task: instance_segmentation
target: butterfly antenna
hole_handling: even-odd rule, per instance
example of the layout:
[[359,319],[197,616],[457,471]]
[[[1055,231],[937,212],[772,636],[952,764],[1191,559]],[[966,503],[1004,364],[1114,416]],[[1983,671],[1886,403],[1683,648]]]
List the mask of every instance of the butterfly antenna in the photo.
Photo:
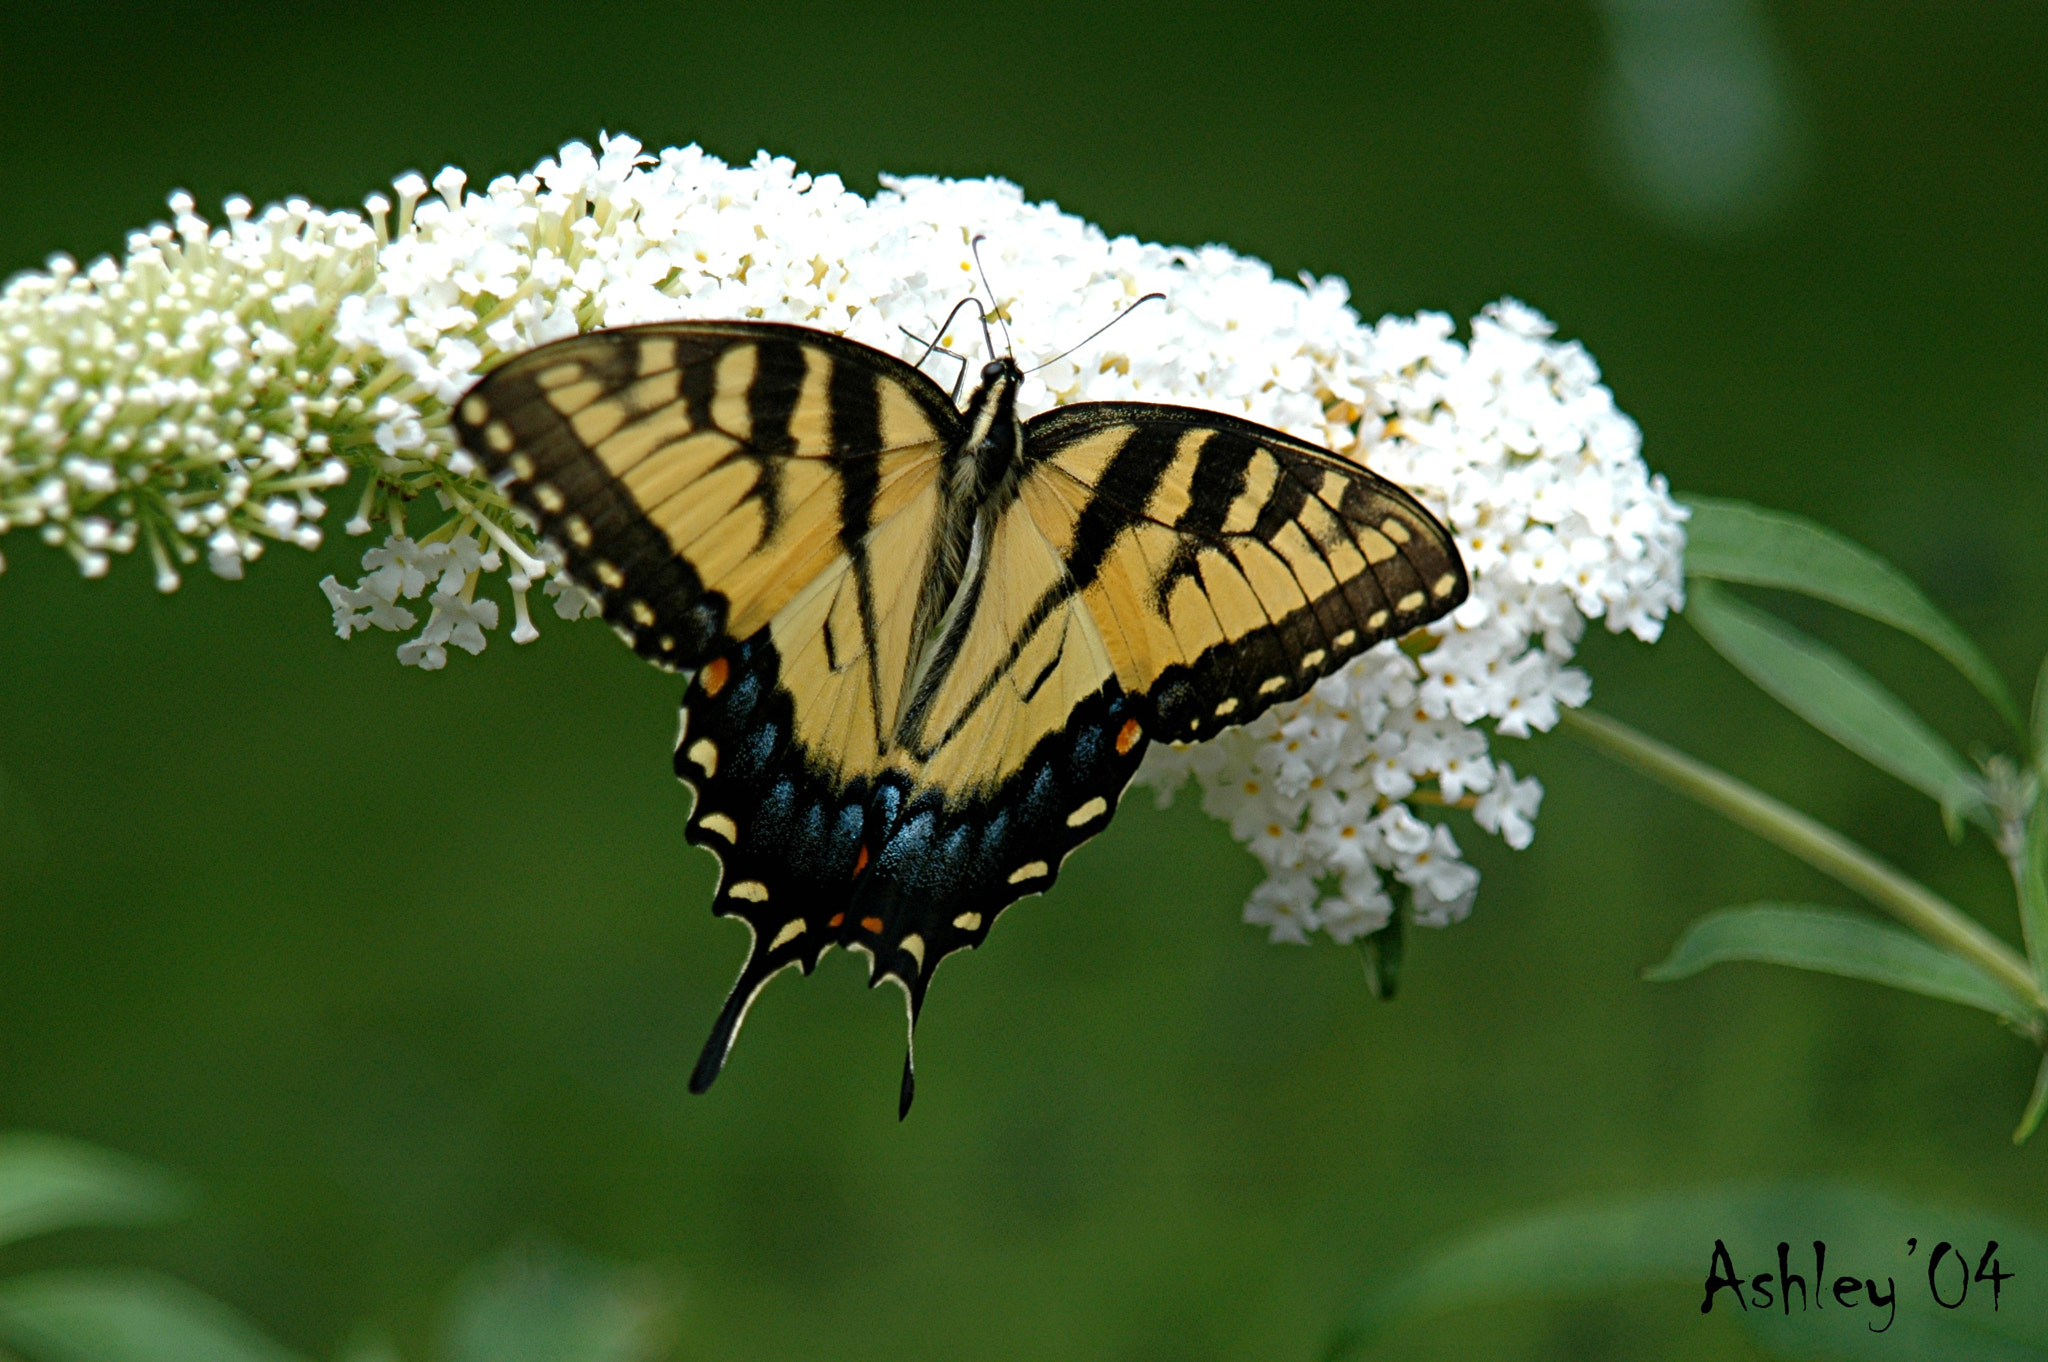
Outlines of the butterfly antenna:
[[1038,365],[1023,372],[1034,373],[1071,354],[1093,341],[1146,303],[1156,299],[1163,300],[1167,296],[1162,292],[1152,292],[1143,296],[1122,310],[1102,326],[1081,341]]
[[[968,370],[969,362],[965,356],[938,344],[935,338],[920,358],[919,365],[934,352],[956,360],[961,366],[952,389],[952,397],[956,405]],[[899,324],[899,331],[914,342],[926,344],[923,338]]]
[[[943,347],[940,343],[960,311],[969,306],[973,306],[981,318],[986,344],[988,342],[986,313],[979,301],[971,295],[957,303],[949,312],[931,341],[925,343],[926,347],[912,367],[920,367],[934,352],[943,353],[960,361],[961,367],[951,394],[956,406],[970,366],[966,357]],[[899,326],[914,341],[921,338]]]
[[[984,290],[988,295],[992,313],[1005,332],[1006,344],[1006,353],[1014,357],[1014,343],[1002,309],[989,283],[979,252],[980,243],[986,239],[984,234],[978,234],[970,241],[971,250]],[[984,317],[984,329],[986,329],[986,317]],[[991,341],[990,350],[992,356],[993,350]]]
[[[949,350],[942,351],[941,342],[960,311],[969,306],[974,306],[978,311],[982,308],[978,300],[971,296],[963,299],[951,309],[937,330],[933,339],[926,344],[926,349],[914,363],[913,367],[918,367],[935,352],[943,352],[965,363],[965,358]],[[904,328],[900,328],[914,340],[920,339]],[[986,323],[984,315],[984,328]]]

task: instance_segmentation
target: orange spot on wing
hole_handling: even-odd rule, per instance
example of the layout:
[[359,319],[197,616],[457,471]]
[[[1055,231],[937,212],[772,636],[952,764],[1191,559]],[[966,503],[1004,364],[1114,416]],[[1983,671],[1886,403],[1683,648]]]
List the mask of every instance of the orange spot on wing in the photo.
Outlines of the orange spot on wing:
[[698,680],[702,689],[707,696],[714,697],[723,689],[727,682],[730,668],[727,660],[721,657],[713,660],[705,665],[700,672]]
[[833,915],[828,922],[828,928],[837,928],[841,926],[845,918],[844,911]]
[[1115,743],[1116,750],[1119,755],[1126,755],[1136,743],[1141,735],[1142,729],[1137,720],[1131,719],[1125,721],[1117,736]]
[[856,863],[852,872],[852,877],[857,878],[863,871],[869,862],[869,851],[863,843],[859,848]]
[[866,917],[861,920],[860,926],[869,933],[878,935],[882,932],[884,924],[879,917]]

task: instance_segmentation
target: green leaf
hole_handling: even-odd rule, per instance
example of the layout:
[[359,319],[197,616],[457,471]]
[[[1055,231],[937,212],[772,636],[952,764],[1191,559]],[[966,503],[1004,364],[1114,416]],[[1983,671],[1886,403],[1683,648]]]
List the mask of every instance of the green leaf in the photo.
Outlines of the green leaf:
[[193,1199],[188,1189],[175,1178],[142,1164],[79,1142],[32,1132],[0,1132],[0,1245],[63,1228],[153,1223],[176,1217],[188,1211]]
[[1868,761],[1938,801],[1946,818],[1984,817],[1987,804],[1982,777],[1934,731],[1884,687],[1836,651],[1771,614],[1746,604],[1704,581],[1693,584],[1685,618],[1732,664],[1806,721]]
[[300,1355],[276,1342],[228,1306],[184,1284],[158,1274],[134,1270],[69,1270],[40,1273],[0,1283],[0,1336],[37,1362],[302,1362]]
[[1380,1001],[1392,1001],[1397,995],[1404,952],[1404,922],[1413,892],[1406,884],[1394,880],[1395,908],[1382,928],[1358,938],[1358,944],[1363,956],[1368,989],[1372,997]]
[[2015,1145],[2024,1144],[2040,1124],[2044,1112],[2048,1112],[2048,1055],[2044,1055],[2030,1098],[2012,1138]]
[[2048,773],[2048,657],[2044,657],[2037,679],[2033,700],[2031,739],[2031,751],[2032,765],[2037,773]]
[[523,1245],[468,1271],[455,1289],[445,1318],[440,1355],[452,1362],[649,1362],[668,1355],[675,1333],[677,1304],[673,1287],[652,1273],[620,1268],[594,1258],[550,1245]]
[[1681,499],[1692,509],[1684,567],[1688,575],[1790,590],[1834,603],[1910,634],[1941,654],[1992,703],[2017,732],[2022,730],[2019,712],[2002,677],[1971,640],[1931,602],[1911,580],[1876,554],[1824,527],[1800,517],[1734,500],[1688,496]]
[[2037,795],[2027,820],[2018,877],[2019,904],[2024,938],[2037,976],[2043,976],[2048,967],[2048,797]]
[[[1820,1310],[1766,1309],[1753,1297],[1740,1308],[1726,1287],[1715,1293],[1713,1312],[1740,1328],[1768,1355],[1787,1358],[1871,1359],[1940,1358],[1947,1362],[2048,1362],[2048,1296],[2019,1285],[2048,1271],[2048,1238],[2013,1220],[1899,1201],[1874,1191],[1823,1184],[1736,1184],[1563,1205],[1531,1212],[1465,1236],[1371,1293],[1343,1316],[1325,1348],[1326,1360],[1355,1355],[1403,1320],[1517,1300],[1602,1296],[1660,1283],[1685,1284],[1690,1312],[1703,1303],[1718,1241],[1746,1286],[1767,1268],[1776,1278],[1778,1242],[1790,1245],[1788,1267],[1814,1285],[1813,1240],[1827,1243],[1826,1271],[1890,1283],[1896,1311],[1827,1299]],[[1928,1297],[1927,1262],[1942,1239],[1968,1253],[1971,1270],[1993,1239],[1999,1264],[2019,1281],[2005,1284],[1994,1312],[1986,1283],[1973,1283],[1961,1309],[1938,1309]],[[1940,1288],[1953,1300],[1955,1257],[1945,1254]]]
[[2024,1029],[2033,1024],[2031,1009],[1971,961],[1943,949],[1910,932],[1859,914],[1806,904],[1764,903],[1709,912],[1689,925],[1664,961],[1643,971],[1645,980],[1663,982],[1686,978],[1716,964],[1741,961],[1770,963],[1870,981],[1991,1012]]

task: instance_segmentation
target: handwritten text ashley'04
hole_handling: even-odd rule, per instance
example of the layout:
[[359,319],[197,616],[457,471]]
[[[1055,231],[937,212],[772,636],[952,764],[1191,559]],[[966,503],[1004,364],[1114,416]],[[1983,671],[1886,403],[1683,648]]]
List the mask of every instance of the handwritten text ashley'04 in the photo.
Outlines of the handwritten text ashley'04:
[[[1745,1278],[1737,1272],[1725,1243],[1717,1239],[1713,1245],[1701,1311],[1711,1313],[1718,1293],[1726,1288],[1741,1309],[1778,1307],[1790,1315],[1795,1291],[1801,1311],[1823,1309],[1829,1296],[1837,1308],[1854,1309],[1863,1306],[1886,1311],[1882,1325],[1870,1320],[1867,1325],[1873,1332],[1885,1332],[1896,1318],[1897,1292],[1892,1276],[1886,1278],[1882,1292],[1874,1278],[1840,1275],[1829,1285],[1825,1274],[1827,1247],[1824,1241],[1814,1240],[1812,1288],[1809,1296],[1807,1276],[1791,1271],[1791,1247],[1787,1241],[1777,1244],[1777,1269]],[[2003,1270],[1996,1256],[1999,1243],[1988,1240],[1973,1272],[1963,1249],[1945,1240],[1937,1243],[1926,1258],[1928,1291],[1936,1305],[1952,1310],[1963,1306],[1973,1282],[1990,1286],[1990,1309],[1997,1311],[2002,1286],[2015,1275]],[[1918,1238],[1906,1239],[1906,1253],[1909,1258],[1917,1252]]]

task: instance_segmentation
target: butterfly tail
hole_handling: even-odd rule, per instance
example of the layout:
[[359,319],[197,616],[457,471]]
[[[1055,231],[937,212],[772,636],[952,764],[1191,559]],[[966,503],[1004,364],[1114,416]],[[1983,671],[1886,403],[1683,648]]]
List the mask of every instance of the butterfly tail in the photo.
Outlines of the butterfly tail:
[[749,1008],[767,982],[784,967],[798,962],[786,959],[775,965],[768,964],[769,951],[756,950],[752,952],[726,999],[708,1037],[689,1081],[689,1089],[694,1095],[706,1092],[720,1073]]

